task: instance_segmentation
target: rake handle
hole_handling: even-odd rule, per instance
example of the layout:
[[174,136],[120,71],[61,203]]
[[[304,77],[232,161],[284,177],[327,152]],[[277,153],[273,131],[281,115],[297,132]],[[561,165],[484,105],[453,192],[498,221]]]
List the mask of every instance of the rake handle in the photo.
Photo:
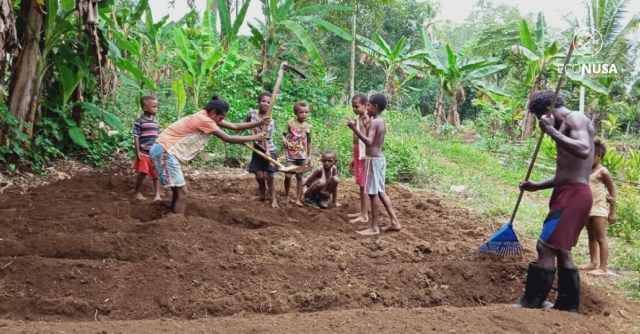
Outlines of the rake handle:
[[[546,115],[550,115],[555,106],[557,99],[559,95],[562,83],[566,75],[566,68],[569,62],[577,42],[573,40],[570,45],[563,67],[563,69],[558,81],[555,92],[549,107],[546,112]],[[532,172],[538,154],[544,137],[544,132],[541,132],[539,137],[530,162],[524,181],[528,181]],[[524,189],[521,189],[520,193],[517,200],[509,222],[510,225],[512,225],[515,218],[522,198],[524,193]]]
[[244,145],[251,150],[265,159],[279,167],[280,169],[285,168],[285,166],[281,164],[281,163],[269,156],[263,152],[257,149],[250,144],[249,143],[245,143]]

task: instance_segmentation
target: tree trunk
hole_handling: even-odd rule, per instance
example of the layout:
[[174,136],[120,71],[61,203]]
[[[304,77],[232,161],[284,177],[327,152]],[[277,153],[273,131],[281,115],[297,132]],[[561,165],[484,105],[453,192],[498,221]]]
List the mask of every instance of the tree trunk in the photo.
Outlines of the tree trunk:
[[[523,121],[522,130],[520,136],[520,140],[524,140],[531,137],[535,134],[535,118],[533,114],[525,110],[525,117]],[[535,80],[532,88],[528,96],[529,99],[532,94],[536,92],[540,86],[541,81],[543,76],[538,75]]]
[[443,91],[441,86],[438,93],[437,100],[435,109],[436,127],[436,134],[440,134],[441,130],[441,126],[445,118],[444,119],[443,110]]
[[[81,125],[82,119],[82,115],[84,111],[84,109],[82,105],[78,105],[72,108],[72,118],[75,122],[78,127],[82,126]],[[83,93],[84,93],[84,89],[82,81],[81,81],[76,88],[73,94],[74,97],[76,101],[81,103],[84,102]]]
[[15,56],[14,52],[18,45],[18,41],[15,18],[13,14],[13,4],[12,0],[0,0],[0,101],[4,102],[5,73],[7,66],[7,54]]
[[351,45],[351,54],[350,83],[350,87],[349,94],[350,98],[354,96],[355,92],[355,67],[356,63],[355,59],[356,49],[356,34],[357,28],[356,30],[357,18],[357,0],[354,5],[354,9],[352,19],[352,37],[353,39]]
[[[19,24],[17,31],[22,32],[21,40],[22,50],[14,61],[10,86],[9,99],[9,111],[21,122],[18,129],[24,132],[31,138],[33,135],[34,126],[39,112],[39,102],[40,88],[37,81],[38,67],[38,57],[40,53],[40,49],[39,44],[43,21],[42,15],[38,12],[35,0],[23,0],[21,4],[21,16],[27,19]],[[22,123],[26,122],[26,126]]]
[[460,124],[459,113],[458,115],[457,108],[458,104],[455,98],[455,96],[452,100],[452,103],[449,115],[448,116],[448,123],[454,126],[459,126]]

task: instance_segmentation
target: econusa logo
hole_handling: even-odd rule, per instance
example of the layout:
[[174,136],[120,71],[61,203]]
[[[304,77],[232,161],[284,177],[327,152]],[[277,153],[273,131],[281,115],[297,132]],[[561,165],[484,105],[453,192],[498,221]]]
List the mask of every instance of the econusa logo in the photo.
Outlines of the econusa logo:
[[577,74],[616,74],[618,73],[616,65],[607,63],[597,62],[597,56],[602,51],[603,45],[603,38],[601,33],[596,29],[588,27],[584,27],[577,30],[574,34],[573,41],[577,41],[575,47],[574,52],[584,60],[593,59],[593,62],[586,62],[579,64],[570,64],[565,66],[561,65],[557,66],[558,73],[562,73],[563,70]]

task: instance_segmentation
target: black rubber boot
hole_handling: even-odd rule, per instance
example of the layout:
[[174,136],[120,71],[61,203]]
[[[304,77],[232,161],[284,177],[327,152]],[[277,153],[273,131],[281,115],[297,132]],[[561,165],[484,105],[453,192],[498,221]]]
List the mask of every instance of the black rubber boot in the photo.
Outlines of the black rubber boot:
[[548,269],[538,266],[536,262],[530,262],[528,268],[528,272],[524,295],[521,300],[517,303],[520,307],[529,308],[542,308],[545,301],[551,289],[555,276],[555,270],[551,269]]
[[558,271],[558,287],[556,301],[553,307],[554,309],[577,313],[579,308],[580,290],[580,286],[579,269],[574,269],[560,268]]

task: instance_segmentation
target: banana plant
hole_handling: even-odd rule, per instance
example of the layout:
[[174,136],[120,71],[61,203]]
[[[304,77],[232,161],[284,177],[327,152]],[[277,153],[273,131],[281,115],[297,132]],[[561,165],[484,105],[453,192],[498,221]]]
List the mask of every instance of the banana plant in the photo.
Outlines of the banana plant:
[[[529,95],[530,95],[539,89],[544,74],[555,58],[559,56],[560,52],[557,41],[551,39],[548,30],[544,15],[541,11],[537,17],[534,34],[532,34],[530,29],[526,20],[521,20],[519,27],[521,45],[512,45],[511,49],[513,54],[525,60],[527,67],[524,83],[532,85]],[[525,113],[525,117],[523,123],[520,138],[522,140],[529,137],[534,134],[535,120],[531,113]]]
[[[164,69],[164,65],[168,63],[170,55],[167,51],[167,46],[161,42],[167,35],[173,24],[167,24],[168,15],[155,23],[147,0],[141,0],[132,11],[116,12],[115,8],[110,11],[99,11],[102,24],[101,28],[110,37],[107,41],[109,49],[109,55],[113,60],[119,71],[118,75],[121,81],[137,90],[141,95],[145,88],[153,92],[157,92],[157,84],[160,80],[160,76]],[[130,27],[139,27],[134,30]],[[141,20],[144,14],[144,21]]]
[[418,59],[428,54],[423,50],[409,51],[409,46],[407,43],[407,39],[403,36],[395,45],[391,46],[376,32],[373,40],[361,36],[357,36],[357,41],[361,44],[357,47],[365,54],[369,61],[382,68],[385,74],[385,78],[383,91],[391,96],[397,95],[403,83],[399,77],[406,77],[413,78],[416,74],[416,70],[411,66],[420,66]]
[[606,120],[602,120],[601,122],[603,127],[602,131],[606,131],[608,139],[609,138],[610,138],[617,132],[621,125],[620,119],[618,115],[614,114],[608,114],[608,116]]
[[[226,49],[229,49],[237,38],[239,33],[240,28],[244,22],[250,2],[251,1],[245,1],[239,10],[234,21],[232,23],[230,11],[225,0],[216,0],[218,12],[220,18],[221,42]],[[212,8],[209,4],[207,8]],[[208,0],[210,3],[212,0]]]
[[290,33],[302,46],[308,55],[316,64],[321,65],[324,61],[304,26],[308,24],[324,29],[348,41],[352,41],[352,36],[341,28],[319,17],[318,14],[333,10],[349,12],[353,12],[353,7],[332,4],[314,5],[299,8],[295,7],[296,0],[286,0],[282,2],[277,0],[261,0],[264,17],[264,21],[259,21],[255,24],[249,24],[252,34],[250,41],[261,50],[261,56],[262,68],[260,74],[265,73],[272,63],[271,59],[275,59],[285,48],[286,39],[281,37]]
[[[498,64],[501,59],[494,57],[477,57],[467,56],[474,41],[472,40],[465,44],[459,52],[454,52],[453,48],[448,44],[445,45],[445,50],[446,60],[441,60],[439,56],[439,50],[434,48],[426,34],[423,34],[426,54],[421,59],[423,64],[423,68],[427,70],[429,74],[434,74],[438,76],[441,82],[439,95],[436,104],[436,112],[442,112],[443,107],[442,98],[443,92],[451,97],[452,103],[446,119],[449,124],[456,126],[460,125],[460,121],[457,109],[458,104],[464,103],[466,99],[464,91],[464,87],[472,87],[483,92],[500,96],[509,96],[509,93],[498,86],[481,79],[494,74],[506,68],[506,64]],[[442,115],[435,115],[438,119]]]

